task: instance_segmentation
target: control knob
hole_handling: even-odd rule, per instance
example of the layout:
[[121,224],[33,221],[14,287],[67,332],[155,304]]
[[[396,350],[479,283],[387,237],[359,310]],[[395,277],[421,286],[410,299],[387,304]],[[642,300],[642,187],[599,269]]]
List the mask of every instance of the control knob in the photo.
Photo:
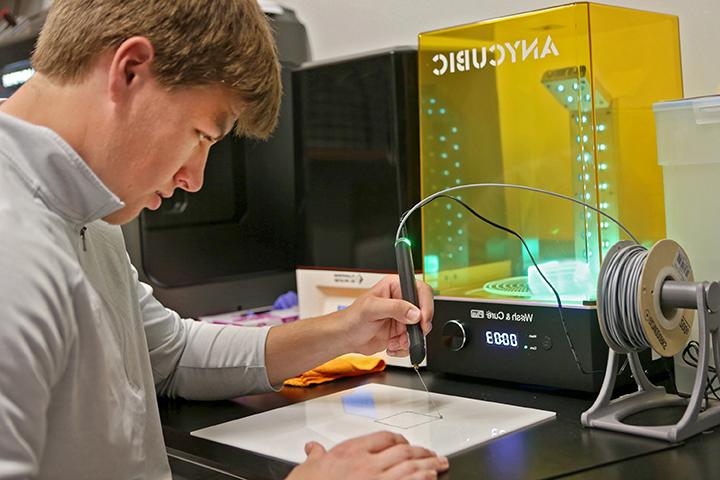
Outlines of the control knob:
[[458,351],[465,346],[467,339],[465,329],[462,324],[457,320],[451,320],[446,322],[442,328],[442,342],[450,351]]

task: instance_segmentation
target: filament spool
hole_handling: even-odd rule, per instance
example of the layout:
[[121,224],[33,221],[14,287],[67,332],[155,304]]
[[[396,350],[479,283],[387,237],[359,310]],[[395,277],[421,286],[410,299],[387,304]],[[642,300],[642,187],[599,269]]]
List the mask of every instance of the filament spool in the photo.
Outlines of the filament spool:
[[[661,356],[670,357],[682,350],[688,339],[692,325],[694,312],[689,309],[663,309],[661,301],[662,285],[668,280],[693,282],[693,275],[689,260],[684,250],[674,241],[665,239],[657,242],[646,255],[636,243],[628,241],[619,242],[610,249],[602,265],[598,281],[598,313],[600,330],[608,346],[618,353],[628,353],[650,347]],[[617,287],[626,287],[622,291]]]

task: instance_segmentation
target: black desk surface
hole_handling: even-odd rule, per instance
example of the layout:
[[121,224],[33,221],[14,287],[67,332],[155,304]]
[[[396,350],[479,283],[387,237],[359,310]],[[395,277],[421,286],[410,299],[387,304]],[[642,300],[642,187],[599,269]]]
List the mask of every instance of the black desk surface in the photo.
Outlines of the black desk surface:
[[[440,478],[554,478],[558,477],[611,479],[616,478],[661,478],[672,474],[680,478],[712,478],[720,471],[720,430],[699,435],[679,445],[617,433],[583,428],[580,423],[580,414],[592,404],[594,397],[521,388],[463,377],[449,376],[422,372],[430,390],[434,392],[553,411],[557,413],[557,419],[526,430],[508,435],[450,456],[450,470]],[[172,456],[176,455],[236,476],[198,476],[194,478],[284,478],[294,466],[290,463],[191,436],[190,432],[198,429],[373,382],[418,389],[423,389],[413,371],[390,367],[383,373],[341,380],[310,388],[285,388],[281,392],[250,396],[222,402],[198,402],[160,399],[160,411],[166,444]]]

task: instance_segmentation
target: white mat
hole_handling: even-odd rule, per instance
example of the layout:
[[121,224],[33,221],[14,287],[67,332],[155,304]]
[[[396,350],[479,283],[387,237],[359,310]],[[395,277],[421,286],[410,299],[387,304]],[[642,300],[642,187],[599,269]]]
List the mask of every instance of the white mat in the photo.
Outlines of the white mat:
[[378,384],[368,384],[363,386],[239,419],[192,432],[192,435],[269,456],[299,463],[305,460],[304,444],[314,439],[327,449],[347,439],[376,431],[387,430],[402,434],[413,444],[420,445],[444,455],[449,455],[492,439],[555,418],[555,412],[533,409],[433,393],[430,394],[444,417],[438,420],[426,392]]

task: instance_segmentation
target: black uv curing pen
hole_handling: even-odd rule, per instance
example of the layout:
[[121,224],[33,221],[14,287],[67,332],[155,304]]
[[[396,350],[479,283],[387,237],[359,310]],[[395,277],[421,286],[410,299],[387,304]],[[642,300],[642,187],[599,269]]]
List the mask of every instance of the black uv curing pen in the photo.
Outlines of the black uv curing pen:
[[[412,257],[411,241],[404,237],[400,237],[395,244],[395,250],[402,295],[403,299],[411,303],[420,308],[417,290],[414,267]],[[409,350],[411,364],[417,368],[426,357],[425,344],[420,324],[407,325],[410,345]]]

